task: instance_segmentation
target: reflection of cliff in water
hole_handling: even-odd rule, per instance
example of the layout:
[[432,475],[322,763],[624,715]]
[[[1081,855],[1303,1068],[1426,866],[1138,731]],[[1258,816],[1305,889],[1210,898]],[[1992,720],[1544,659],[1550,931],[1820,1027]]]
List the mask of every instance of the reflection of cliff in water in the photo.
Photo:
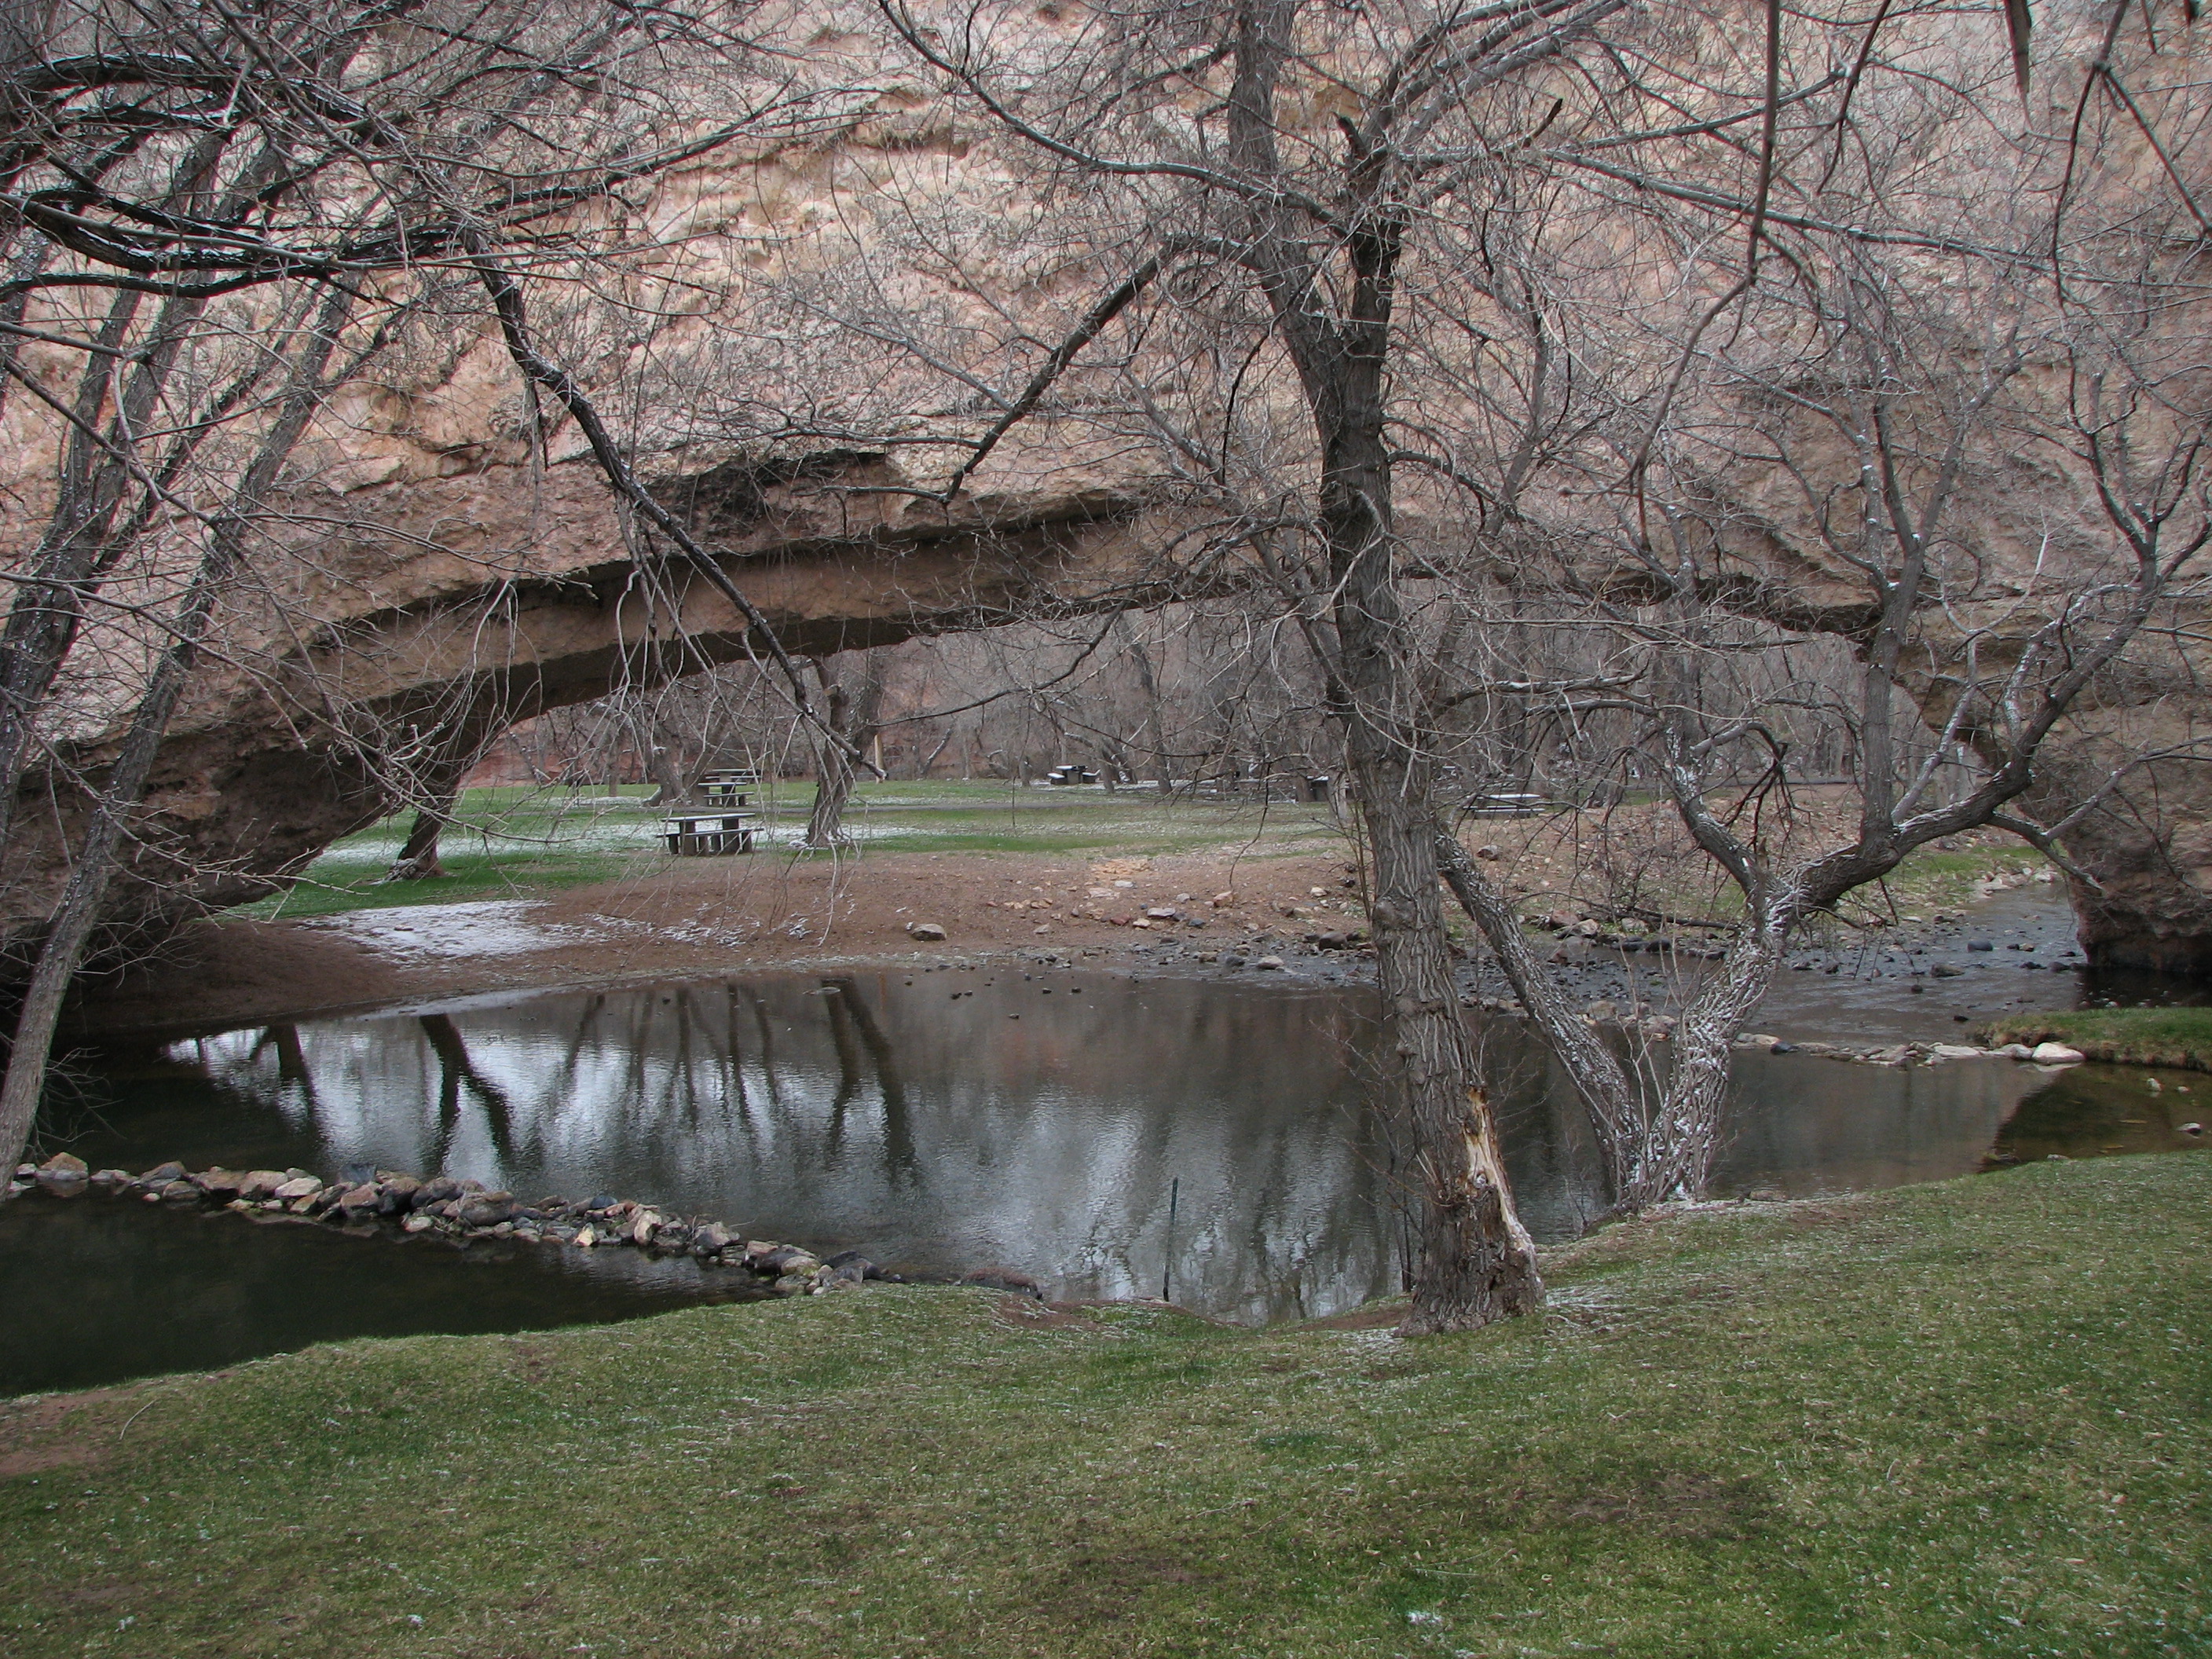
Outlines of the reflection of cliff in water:
[[[334,1020],[211,1038],[169,1051],[216,1083],[230,1109],[117,1117],[140,1154],[333,1170],[355,1164],[475,1176],[522,1194],[629,1195],[825,1249],[857,1246],[885,1262],[943,1272],[997,1264],[1034,1273],[1056,1296],[1156,1295],[1171,1253],[1176,1298],[1241,1319],[1322,1315],[1398,1285],[1401,1232],[1390,1200],[1397,1158],[1367,1101],[1367,993],[1002,969],[750,980],[535,999],[422,1016]],[[1806,1194],[1945,1177],[1975,1169],[2024,1095],[2046,1081],[2033,1069],[1984,1061],[1903,1071],[1757,1054],[1743,1056],[1718,1191]],[[1513,1022],[1495,1022],[1482,1035],[1513,1079],[1498,1103],[1517,1193],[1532,1231],[1554,1240],[1576,1236],[1601,1207],[1583,1111],[1564,1079]],[[1167,1196],[1180,1183],[1170,1242]]]

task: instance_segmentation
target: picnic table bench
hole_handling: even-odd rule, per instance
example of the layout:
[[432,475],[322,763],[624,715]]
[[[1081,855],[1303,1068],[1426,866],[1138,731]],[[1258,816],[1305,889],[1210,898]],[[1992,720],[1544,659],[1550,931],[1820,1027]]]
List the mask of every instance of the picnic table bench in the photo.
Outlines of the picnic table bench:
[[1528,793],[1484,793],[1472,796],[1464,803],[1462,810],[1468,817],[1480,818],[1535,816],[1555,809],[1555,804],[1541,794]]
[[750,805],[750,791],[758,786],[759,775],[757,770],[750,769],[722,769],[705,773],[701,780],[701,792],[708,806],[722,808],[744,807]]
[[717,855],[750,853],[753,849],[757,820],[763,816],[757,811],[709,811],[673,814],[664,820],[661,834],[669,854],[676,855]]

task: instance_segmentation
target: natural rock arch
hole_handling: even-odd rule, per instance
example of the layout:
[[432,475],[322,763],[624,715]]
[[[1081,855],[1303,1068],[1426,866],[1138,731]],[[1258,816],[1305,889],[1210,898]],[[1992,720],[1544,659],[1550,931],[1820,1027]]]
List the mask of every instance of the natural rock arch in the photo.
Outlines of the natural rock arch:
[[[529,472],[510,466],[375,489],[368,501],[301,492],[283,504],[287,519],[304,527],[274,578],[241,600],[167,735],[148,793],[140,839],[111,907],[119,933],[161,929],[179,916],[258,896],[396,805],[381,750],[401,743],[468,751],[485,730],[603,696],[620,684],[650,685],[755,653],[760,642],[716,586],[679,562],[633,557],[616,501],[586,463]],[[660,483],[793,653],[824,654],[1026,618],[1161,605],[1223,588],[1235,579],[1224,567],[1173,551],[1187,544],[1136,495],[1063,467],[1048,488],[962,497],[950,507],[922,496],[879,455],[840,452],[764,482],[759,470],[727,465]],[[33,777],[4,861],[9,937],[33,934],[64,875],[82,796]],[[94,738],[64,757],[96,773],[110,738]]]
[[[181,916],[260,896],[395,805],[380,746],[440,732],[459,752],[490,726],[746,657],[757,644],[724,595],[680,564],[635,559],[613,495],[584,461],[542,468],[496,463],[452,476],[291,497],[289,557],[228,617],[224,649],[199,677],[161,753],[141,840],[112,908],[118,933],[161,930]],[[1229,590],[1251,580],[1251,567],[1134,473],[1060,450],[1042,432],[993,472],[986,488],[945,504],[886,454],[842,450],[770,468],[731,462],[663,472],[658,483],[794,653],[824,653],[1045,616],[1152,606]],[[2212,765],[2182,755],[2158,763],[2069,839],[2069,852],[2103,889],[2072,888],[2084,944],[2095,963],[2195,973],[2212,968]],[[2126,676],[2047,750],[2039,790],[2048,805],[2082,798],[2145,747],[2186,748],[2202,702],[2190,653],[2176,645],[2137,653]],[[1817,562],[1777,533],[1733,550],[1747,580],[1729,602],[1799,631],[1850,634],[1858,613],[1840,587],[1828,605]],[[66,848],[82,806],[34,778],[5,860],[10,937],[30,936],[67,868]],[[97,768],[97,740],[70,758]]]

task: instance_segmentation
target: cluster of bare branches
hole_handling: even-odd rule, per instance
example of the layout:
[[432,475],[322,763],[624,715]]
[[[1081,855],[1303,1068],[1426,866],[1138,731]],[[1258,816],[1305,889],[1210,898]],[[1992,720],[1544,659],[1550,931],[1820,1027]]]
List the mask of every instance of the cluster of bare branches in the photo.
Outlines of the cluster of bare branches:
[[[2124,653],[2187,613],[2207,519],[2200,219],[2191,179],[2205,157],[2188,64],[2147,40],[2123,63],[2118,7],[2075,39],[2046,40],[2056,102],[2022,106],[2029,77],[1948,9],[1887,6],[1868,19],[1768,14],[1763,32],[1704,14],[1598,1],[1338,9],[1262,0],[1216,12],[1115,5],[1046,27],[1009,6],[967,6],[951,18],[881,0],[888,23],[945,88],[1048,170],[1060,221],[1085,224],[1089,299],[1031,343],[974,457],[1041,410],[1153,452],[1155,473],[1304,635],[1323,680],[1364,818],[1392,1091],[1411,1129],[1425,1202],[1410,1330],[1476,1323],[1527,1305],[1538,1289],[1453,991],[1438,878],[1466,905],[1592,1109],[1620,1210],[1701,1192],[1717,1146],[1729,1046],[1799,928],[1936,838],[1996,824],[2059,856],[2127,774],[2161,757],[2137,744],[2090,792],[2051,788],[2038,763],[2084,704],[2115,701]],[[1627,1068],[1547,975],[1516,908],[1451,833],[1444,755],[1540,706],[1566,753],[1593,746],[1671,800],[1685,832],[1735,890],[1739,921],[1674,1030],[1665,1067]],[[1853,832],[1823,842],[1792,807],[1808,760],[1856,791]],[[1776,669],[1786,629],[1848,639],[1856,685]],[[1579,651],[1524,651],[1529,618],[1581,636]]]
[[[42,926],[9,936],[23,997],[0,1104],[0,1140],[12,1158],[29,1128],[56,1013],[119,882],[185,892],[193,884],[143,803],[154,763],[197,672],[280,681],[317,625],[312,592],[351,579],[323,555],[338,526],[300,507],[300,484],[330,459],[331,422],[463,356],[489,322],[525,380],[515,437],[538,457],[563,418],[582,435],[613,485],[681,557],[698,557],[679,526],[659,522],[604,422],[531,333],[531,289],[573,287],[586,267],[614,282],[654,240],[635,202],[651,183],[740,140],[791,136],[813,123],[822,99],[757,61],[744,9],[314,3],[246,9],[94,1],[10,9],[0,79],[0,417],[20,467],[0,511],[12,547],[0,649],[0,835],[11,919],[44,911]],[[272,720],[307,720],[371,781],[419,774],[434,799],[483,740],[488,708],[357,708],[312,679],[283,696]]]
[[[1408,1133],[1419,1222],[1409,1331],[1480,1325],[1540,1296],[1455,983],[1444,895],[1456,895],[1591,1109],[1620,1212],[1701,1192],[1717,1150],[1730,1045],[1799,931],[1933,840],[1994,825],[2051,854],[2091,908],[2131,854],[2132,788],[2194,787],[2193,621],[2208,512],[2203,89],[2191,64],[2117,1],[2030,37],[2024,3],[1981,16],[1927,3],[1731,17],[1655,0],[1243,0],[1214,9],[1125,0],[1076,9],[978,0],[793,13],[339,7],[260,15],[88,7],[21,40],[0,118],[5,410],[56,462],[5,507],[21,541],[0,667],[0,812],[40,775],[84,857],[51,907],[0,1115],[0,1147],[21,1142],[58,1000],[123,864],[162,879],[138,796],[215,617],[234,673],[270,672],[362,770],[363,811],[418,799],[430,842],[461,775],[514,721],[590,700],[674,791],[727,745],[812,752],[822,845],[887,734],[1027,721],[1056,745],[1162,784],[1249,747],[1340,774],[1357,801],[1382,993],[1383,1087]],[[482,341],[516,404],[501,442],[528,477],[587,465],[616,501],[623,547],[611,682],[520,667],[529,562],[499,565],[479,611],[410,617],[422,674],[310,627],[315,584],[376,586],[281,507],[342,397],[427,355],[446,396]],[[1512,893],[1462,846],[1453,810],[1472,794],[1516,788],[1592,808],[1656,791],[1711,874],[1726,950],[1688,996],[1663,1063],[1626,1062],[1551,979]],[[771,626],[725,557],[781,493],[826,501],[850,542],[915,559],[961,537],[978,550],[969,589],[814,639]],[[834,118],[837,160],[757,168],[742,211],[678,179],[741,140],[795,145]],[[913,690],[860,645],[1000,623],[1020,625]],[[1075,578],[1030,512],[1089,532],[1107,574]],[[1138,637],[1123,612],[1182,604],[1174,644]],[[1849,831],[1799,805],[1812,781],[1850,793]],[[734,619],[717,642],[690,623],[703,592]]]

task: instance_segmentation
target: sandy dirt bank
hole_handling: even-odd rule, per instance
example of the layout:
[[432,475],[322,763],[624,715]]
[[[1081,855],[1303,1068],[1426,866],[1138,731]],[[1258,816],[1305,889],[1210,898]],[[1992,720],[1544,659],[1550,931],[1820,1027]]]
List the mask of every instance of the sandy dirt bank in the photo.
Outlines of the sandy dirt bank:
[[[449,904],[406,904],[299,921],[210,920],[184,930],[160,955],[89,989],[74,1011],[73,1030],[86,1036],[201,1029],[485,993],[803,967],[825,961],[969,954],[1036,946],[1067,951],[1115,950],[1172,939],[1188,947],[1224,951],[1261,938],[1346,930],[1361,924],[1348,864],[1339,856],[1105,858],[957,853],[872,854],[855,862],[771,857],[672,860],[648,878]],[[907,929],[923,923],[944,927],[944,941],[915,939]]]

